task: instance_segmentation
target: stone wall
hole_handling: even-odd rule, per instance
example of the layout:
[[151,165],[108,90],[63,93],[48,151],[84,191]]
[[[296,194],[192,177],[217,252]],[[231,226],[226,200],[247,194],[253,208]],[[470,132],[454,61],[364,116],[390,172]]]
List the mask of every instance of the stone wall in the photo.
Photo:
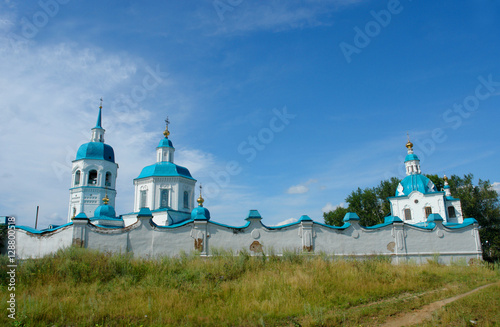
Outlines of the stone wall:
[[74,219],[72,223],[50,230],[38,231],[23,227],[17,227],[17,254],[19,258],[40,257],[71,245],[118,253],[132,253],[136,256],[150,258],[165,256],[173,256],[194,251],[203,256],[208,256],[221,250],[237,252],[243,249],[253,255],[268,254],[282,255],[287,252],[319,254],[353,257],[380,255],[391,256],[394,263],[410,260],[422,263],[439,255],[440,262],[447,263],[456,260],[480,259],[482,255],[477,222],[473,219],[466,219],[463,224],[444,225],[441,217],[437,214],[432,214],[425,225],[417,226],[403,223],[398,217],[386,217],[386,223],[370,227],[362,227],[356,214],[351,213],[347,214],[342,227],[330,226],[315,222],[305,215],[298,222],[278,227],[266,227],[257,211],[252,211],[243,227],[229,226],[208,220],[191,220],[171,226],[159,226],[155,224],[150,214],[139,214],[136,222],[124,228],[99,227],[90,223],[88,219]]

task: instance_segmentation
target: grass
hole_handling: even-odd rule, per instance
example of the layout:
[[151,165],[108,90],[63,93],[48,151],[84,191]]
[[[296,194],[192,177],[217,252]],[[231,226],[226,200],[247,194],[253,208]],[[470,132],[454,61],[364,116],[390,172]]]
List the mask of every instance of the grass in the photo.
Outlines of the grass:
[[[14,323],[5,314],[0,317],[0,325],[31,326],[196,326],[200,325],[217,326],[266,326],[371,325],[382,322],[390,315],[411,310],[431,302],[465,292],[478,286],[499,280],[498,269],[483,265],[467,266],[460,262],[450,266],[444,266],[434,262],[425,265],[405,264],[392,266],[386,257],[374,257],[362,261],[337,259],[325,256],[310,256],[291,253],[281,256],[251,256],[245,251],[234,257],[232,252],[219,251],[217,256],[207,258],[186,254],[173,258],[167,257],[156,260],[137,259],[127,255],[114,255],[76,248],[70,248],[42,259],[24,261],[19,264],[17,274],[17,319]],[[0,273],[1,301],[0,310],[6,312],[8,296],[6,270],[6,258],[2,257]]]
[[498,326],[500,323],[500,294],[500,283],[479,291],[449,304],[434,313],[433,318],[419,326]]

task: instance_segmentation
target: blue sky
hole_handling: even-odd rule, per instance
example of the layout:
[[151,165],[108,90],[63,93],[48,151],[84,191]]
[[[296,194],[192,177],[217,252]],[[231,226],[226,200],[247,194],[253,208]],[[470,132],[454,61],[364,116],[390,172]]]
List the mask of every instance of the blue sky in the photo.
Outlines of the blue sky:
[[87,142],[96,118],[100,97],[104,97],[103,120],[106,143],[113,146],[119,167],[116,206],[118,214],[132,211],[133,182],[143,167],[155,161],[154,149],[162,135],[166,115],[170,118],[171,139],[176,147],[176,163],[188,167],[194,177],[206,187],[206,205],[215,221],[241,226],[249,209],[258,209],[269,226],[305,214],[322,222],[322,211],[339,206],[353,189],[376,186],[382,178],[403,177],[406,135],[409,131],[424,173],[459,175],[471,172],[477,178],[488,179],[499,188],[500,54],[500,4],[495,1],[385,1],[341,0],[273,1],[228,0],[204,1],[87,1],[65,0],[28,1],[0,0],[0,186],[0,215],[17,215],[19,224],[34,226],[36,206],[40,205],[39,227],[65,222],[68,208],[71,163],[80,144]]

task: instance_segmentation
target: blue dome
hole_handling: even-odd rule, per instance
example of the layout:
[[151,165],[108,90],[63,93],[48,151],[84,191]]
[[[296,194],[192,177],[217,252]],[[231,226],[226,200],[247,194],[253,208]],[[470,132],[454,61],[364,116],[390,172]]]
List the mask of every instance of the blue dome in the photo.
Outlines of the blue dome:
[[418,160],[419,162],[419,157],[418,159],[417,155],[413,154],[407,154],[405,158],[405,162],[414,160]]
[[143,169],[140,174],[136,179],[138,179],[155,176],[160,177],[166,177],[177,176],[193,179],[188,169],[170,162],[158,162],[158,163],[148,166]]
[[193,209],[191,213],[191,219],[196,220],[210,220],[210,214],[209,210],[203,207],[199,206]]
[[158,147],[168,147],[173,148],[173,145],[171,141],[167,138],[164,138],[160,140]]
[[407,176],[400,182],[396,191],[396,196],[408,195],[414,191],[418,191],[424,194],[436,192],[434,183],[430,179],[423,175],[419,174],[414,174]]
[[115,163],[114,151],[112,147],[108,145],[101,142],[90,142],[80,146],[77,152],[76,159],[74,160],[89,159],[96,159],[109,161]]
[[94,218],[100,218],[98,217],[109,218],[116,218],[116,214],[115,210],[112,206],[108,205],[102,205],[98,207],[97,208],[94,212]]

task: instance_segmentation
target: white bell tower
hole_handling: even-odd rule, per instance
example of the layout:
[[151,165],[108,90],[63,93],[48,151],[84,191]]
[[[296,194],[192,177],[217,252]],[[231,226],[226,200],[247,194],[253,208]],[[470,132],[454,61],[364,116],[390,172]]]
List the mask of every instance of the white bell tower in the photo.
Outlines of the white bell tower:
[[95,209],[101,205],[101,200],[106,196],[109,200],[109,205],[115,206],[117,170],[119,166],[115,163],[114,152],[112,147],[104,143],[104,135],[105,131],[102,127],[101,123],[102,113],[102,98],[96,125],[92,130],[91,138],[90,142],[81,145],[77,152],[76,158],[72,163],[72,178],[70,192],[68,222],[79,213],[83,213],[89,218],[93,217]]

